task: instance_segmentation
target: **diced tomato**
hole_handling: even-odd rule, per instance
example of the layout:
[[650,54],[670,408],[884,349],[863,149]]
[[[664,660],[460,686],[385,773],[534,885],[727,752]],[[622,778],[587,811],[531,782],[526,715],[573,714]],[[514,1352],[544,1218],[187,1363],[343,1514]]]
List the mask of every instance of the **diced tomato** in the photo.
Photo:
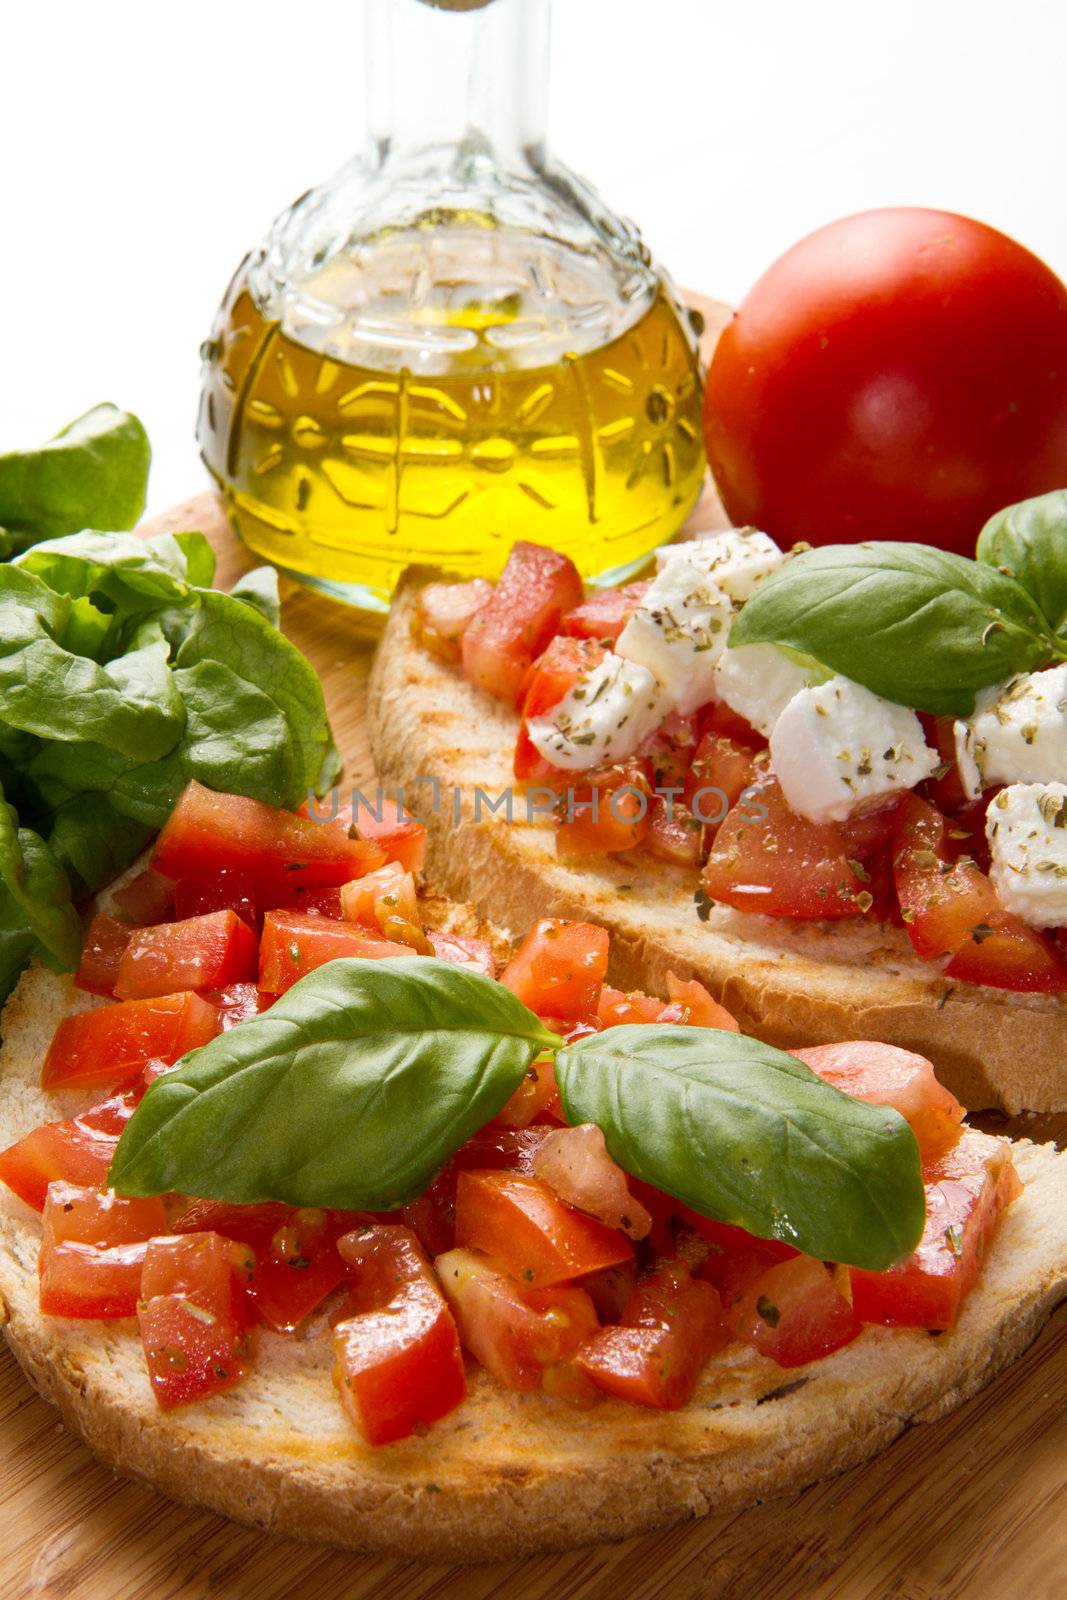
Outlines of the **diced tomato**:
[[480,1250],[500,1261],[515,1278],[534,1287],[547,1287],[632,1258],[632,1248],[623,1234],[569,1208],[541,1181],[522,1174],[492,1171],[464,1171],[458,1175],[456,1204],[456,1239],[459,1246]]
[[208,997],[219,1006],[219,1021],[220,1031],[224,1032],[241,1022],[257,1015],[269,1008],[269,997],[261,993],[255,983],[236,983],[214,993]]
[[757,1237],[736,1226],[705,1217],[687,1207],[678,1205],[678,1214],[684,1222],[695,1230],[710,1247],[699,1274],[718,1289],[727,1316],[748,1286],[774,1265],[798,1256],[795,1248],[782,1241]]
[[427,584],[418,595],[415,630],[420,641],[430,652],[449,664],[458,664],[461,658],[460,640],[474,616],[487,603],[493,592],[493,585],[484,579],[477,578],[467,582],[439,582]]
[[60,1181],[49,1186],[42,1217],[43,1232],[39,1260],[41,1314],[66,1317],[107,1319],[133,1316],[136,1312],[147,1240],[167,1230],[167,1220],[162,1201],[157,1198],[124,1198],[109,1190],[81,1187]]
[[419,1432],[454,1409],[466,1395],[466,1381],[457,1327],[422,1249],[408,1227],[386,1225],[346,1234],[339,1243],[342,1256],[356,1271],[351,1295],[334,1328],[335,1378],[345,1410],[367,1443],[380,1446]]
[[698,732],[700,737],[708,735],[721,735],[754,751],[766,749],[768,741],[740,715],[722,701],[713,701],[699,710],[698,717]]
[[523,1081],[498,1114],[495,1121],[504,1127],[519,1128],[527,1127],[543,1114],[548,1106],[559,1099],[552,1058],[545,1056],[535,1060],[527,1071]]
[[414,876],[400,867],[397,862],[391,862],[367,876],[344,886],[341,891],[342,914],[345,920],[358,923],[390,936],[390,927],[402,924],[421,932],[421,919]]
[[535,1013],[576,1021],[595,1016],[600,990],[606,976],[610,940],[606,930],[595,925],[543,917],[534,924],[501,974],[500,981],[508,987]]
[[851,1342],[860,1331],[860,1321],[846,1297],[838,1290],[838,1272],[807,1256],[800,1255],[772,1266],[748,1284],[728,1312],[734,1333],[782,1367],[791,1368],[814,1361]]
[[106,914],[98,914],[91,922],[85,936],[80,965],[74,980],[76,986],[84,991],[109,998],[113,997],[122,956],[134,930],[128,922],[121,921]]
[[706,733],[700,738],[684,787],[684,803],[700,822],[714,828],[722,823],[744,794],[767,775],[766,756],[722,734]]
[[597,1019],[602,1027],[629,1024],[645,1024],[658,1022],[665,1003],[640,991],[624,992],[604,985],[600,993],[597,1009]]
[[532,1159],[532,1173],[543,1182],[565,1203],[636,1240],[645,1239],[651,1230],[652,1217],[629,1187],[627,1175],[608,1153],[603,1131],[595,1125],[588,1123],[550,1131],[534,1153]]
[[171,1065],[187,1052],[208,1042],[219,1031],[218,1007],[191,991],[151,998],[125,1001],[69,1016],[59,1023],[48,1051],[40,1080],[45,1090],[61,1087],[107,1087],[125,1082],[140,1074],[148,1062],[156,1058]]
[[323,822],[268,806],[249,797],[216,793],[193,781],[185,788],[157,841],[152,862],[157,869],[175,880],[185,877],[214,875],[222,868],[244,872],[252,878],[261,904],[267,905],[292,896],[298,888],[337,886],[383,863],[384,850],[369,840],[350,837],[349,826],[342,820]]
[[0,1179],[27,1204],[39,1212],[43,1209],[49,1185],[56,1180],[91,1189],[103,1186],[121,1133],[143,1095],[143,1085],[136,1088],[114,1096],[71,1119],[42,1124],[0,1153]]
[[706,1361],[726,1344],[729,1337],[717,1292],[709,1283],[693,1277],[683,1263],[674,1260],[662,1266],[640,1283],[625,1305],[620,1325],[605,1328],[582,1347],[576,1361],[599,1390],[630,1402],[661,1409],[676,1409],[688,1403]]
[[456,1191],[459,1171],[472,1169],[515,1170],[530,1171],[534,1152],[551,1128],[542,1125],[520,1128],[506,1127],[495,1121],[482,1129],[454,1154],[425,1192],[402,1210],[403,1221],[410,1226],[425,1248],[435,1256],[453,1248],[455,1244]]
[[512,705],[516,703],[527,669],[557,631],[562,615],[575,609],[584,599],[581,579],[571,559],[533,543],[522,541],[515,543],[491,598],[473,619],[462,636],[463,671],[469,682]]
[[490,943],[486,940],[455,935],[430,929],[426,935],[437,957],[456,965],[468,967],[492,978],[496,977],[496,964]]
[[248,1247],[211,1231],[152,1238],[147,1247],[142,1275],[138,1315],[150,1382],[158,1404],[165,1410],[207,1397],[232,1387],[244,1377],[251,1361],[252,1347],[247,1290],[254,1274],[254,1260]]
[[644,840],[645,849],[655,858],[681,867],[695,869],[700,865],[704,853],[705,827],[688,809],[675,801],[670,806],[663,796],[655,796],[651,801],[648,832]]
[[115,992],[121,1000],[145,999],[188,990],[217,989],[254,978],[258,963],[258,943],[249,925],[232,910],[221,910],[209,914],[133,931],[121,958]]
[[924,1159],[940,1154],[957,1142],[966,1108],[937,1080],[932,1064],[923,1056],[891,1045],[863,1040],[797,1049],[791,1052],[821,1078],[857,1100],[894,1107],[911,1125]]
[[509,1277],[476,1251],[458,1248],[438,1256],[434,1264],[437,1275],[458,1324],[462,1343],[504,1387],[527,1393],[540,1387],[546,1371],[573,1358],[585,1340],[597,1331],[599,1324],[590,1296],[578,1286],[532,1289]]
[[969,802],[959,769],[956,748],[954,719],[919,713],[928,744],[937,749],[941,759],[941,766],[923,788],[924,793],[928,792],[932,802],[942,813],[953,813],[963,809]]
[[844,918],[863,914],[873,897],[864,895],[862,882],[847,856],[843,835],[835,824],[816,824],[796,816],[789,808],[776,781],[770,779],[734,807],[718,829],[701,880],[708,897],[741,910],[804,920]]
[[293,909],[307,913],[313,913],[329,917],[335,920],[343,920],[341,889],[333,887],[323,889],[297,890],[293,897]]
[[896,836],[899,824],[901,797],[897,795],[874,811],[855,815],[838,824],[849,858],[866,863],[887,845],[892,844]]
[[280,910],[266,913],[260,948],[259,989],[273,995],[281,994],[309,972],[334,959],[352,957],[375,959],[414,954],[410,946],[375,936],[358,926],[311,914]]
[[355,829],[358,840],[383,850],[388,861],[396,862],[407,872],[420,872],[424,865],[426,846],[426,828],[421,822],[405,813],[395,800],[376,796],[374,805],[360,800],[354,808],[348,808],[349,826]]
[[600,1270],[584,1277],[579,1284],[589,1295],[597,1315],[602,1323],[619,1323],[627,1303],[637,1286],[638,1271],[636,1262],[632,1261]]
[[563,857],[616,853],[634,848],[644,840],[651,826],[651,809],[647,764],[631,761],[582,775],[582,782],[568,789],[566,800],[560,803],[555,839],[557,853]]
[[592,670],[607,653],[602,645],[587,639],[556,636],[526,671],[520,691],[519,702],[521,719],[514,760],[514,774],[520,782],[565,787],[570,780],[543,757],[530,740],[526,725],[529,719],[542,716],[557,706],[582,675]]
[[338,1239],[368,1220],[359,1213],[290,1207],[281,1204],[235,1205],[196,1199],[172,1224],[174,1233],[213,1231],[251,1247],[256,1267],[248,1289],[261,1322],[277,1333],[288,1333],[297,1329],[348,1276],[348,1270],[337,1249]]
[[238,869],[221,868],[211,874],[185,877],[174,885],[174,915],[179,921],[204,916],[216,912],[231,910],[253,929],[258,929],[261,915],[255,880],[251,873]]
[[908,936],[917,953],[926,960],[949,955],[948,977],[1022,992],[1067,993],[1067,968],[1048,939],[1002,907],[992,882],[967,856],[953,861],[948,823],[937,810],[912,793],[901,804],[895,845],[894,870],[897,892]]
[[638,748],[637,757],[647,764],[650,782],[656,790],[677,790],[674,799],[678,800],[685,785],[698,743],[697,720],[693,715],[682,715],[676,711],[669,714]]
[[136,925],[152,925],[169,920],[173,913],[175,883],[152,868],[147,868],[122,887],[113,891],[111,897],[120,915]]
[[662,1011],[658,1020],[662,1023],[670,1022],[740,1032],[739,1025],[731,1013],[714,999],[703,985],[697,979],[681,980],[668,970],[666,980],[670,1004]]
[[1022,1190],[1007,1142],[966,1127],[957,1143],[925,1168],[927,1219],[922,1241],[906,1261],[880,1274],[851,1268],[853,1308],[860,1321],[948,1330],[955,1324],[961,1306],[977,1280],[1001,1215]]
[[577,607],[564,615],[560,622],[561,634],[614,644],[650,586],[650,580],[640,580],[618,588],[595,591]]

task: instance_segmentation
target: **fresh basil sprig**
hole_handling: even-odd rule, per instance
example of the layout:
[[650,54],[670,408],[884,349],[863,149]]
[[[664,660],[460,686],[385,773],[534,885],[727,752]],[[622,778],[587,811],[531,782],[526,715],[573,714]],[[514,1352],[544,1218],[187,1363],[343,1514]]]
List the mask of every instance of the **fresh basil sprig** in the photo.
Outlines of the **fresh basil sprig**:
[[1057,634],[1062,635],[1067,629],[1067,490],[1061,489],[1011,506],[993,516],[982,529],[977,546],[978,559],[997,568],[1000,572],[1014,578],[1035,600]]
[[766,641],[807,655],[886,698],[923,712],[963,717],[972,714],[977,691],[1067,653],[1035,597],[1017,579],[991,565],[922,545],[887,541],[814,549],[795,555],[765,581],[745,605],[730,634],[730,646]]
[[761,1236],[786,1241],[809,1255],[882,1271],[916,1247],[925,1223],[925,1199],[918,1147],[909,1124],[894,1110],[857,1101],[827,1084],[796,1058],[748,1037],[730,1031],[654,1024],[616,1026],[564,1048],[556,1058],[556,1078],[569,1122],[595,1122],[604,1133],[609,1152],[623,1168],[704,1214]]
[[191,1054],[151,1086],[120,1139],[108,1179],[120,1193],[144,1195],[174,1190],[239,1203],[275,1200],[297,1205],[379,1210],[395,1208],[419,1196],[448,1157],[504,1106],[539,1052],[560,1042],[507,988],[475,972],[430,957],[376,961],[353,958],[330,962],[299,981],[263,1015],[241,1024]]
[[[277,1200],[299,1205],[387,1210],[408,1202],[424,1189],[447,1158],[502,1107],[538,1053],[561,1043],[505,987],[482,975],[423,956],[382,961],[339,959],[306,976],[268,1010],[193,1052],[149,1089],[119,1142],[108,1181],[122,1193],[144,1195],[174,1190],[237,1203]],[[558,1051],[555,1070],[569,1120],[596,1122],[620,1165],[704,1213],[823,1258],[881,1270],[915,1247],[926,1210],[917,1146],[909,1125],[894,1111],[857,1102],[824,1083],[795,1058],[738,1034],[711,1028],[617,1027]]]

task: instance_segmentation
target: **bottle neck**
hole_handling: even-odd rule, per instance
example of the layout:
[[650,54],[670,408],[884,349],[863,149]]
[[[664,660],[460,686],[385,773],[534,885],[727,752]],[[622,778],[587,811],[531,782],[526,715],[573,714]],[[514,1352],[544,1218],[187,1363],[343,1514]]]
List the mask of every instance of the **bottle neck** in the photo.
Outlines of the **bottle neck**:
[[521,172],[542,166],[544,158],[549,56],[550,0],[366,0],[368,158],[375,168],[399,167],[431,151],[456,150],[459,161],[484,158],[505,171]]

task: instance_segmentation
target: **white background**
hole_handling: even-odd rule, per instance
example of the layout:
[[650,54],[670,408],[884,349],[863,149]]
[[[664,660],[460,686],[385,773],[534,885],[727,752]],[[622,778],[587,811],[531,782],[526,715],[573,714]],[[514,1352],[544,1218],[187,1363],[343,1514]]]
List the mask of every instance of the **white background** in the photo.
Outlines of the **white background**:
[[[361,0],[181,0],[95,0],[94,4],[7,0],[0,22],[0,171],[2,182],[0,449],[37,440],[102,398],[139,411],[156,447],[149,506],[158,510],[204,485],[193,439],[200,344],[233,266],[283,205],[339,164],[361,144],[363,112]],[[734,300],[792,240],[833,217],[882,204],[919,203],[975,214],[1013,234],[1067,277],[1067,3],[1051,0],[556,0],[551,141],[561,156],[595,182],[613,206],[639,220],[650,244],[679,281]]]

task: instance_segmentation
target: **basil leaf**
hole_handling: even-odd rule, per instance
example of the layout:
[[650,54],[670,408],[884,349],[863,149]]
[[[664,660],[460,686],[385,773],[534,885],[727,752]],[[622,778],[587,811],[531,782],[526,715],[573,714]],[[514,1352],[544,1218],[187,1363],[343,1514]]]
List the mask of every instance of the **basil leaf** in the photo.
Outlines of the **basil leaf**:
[[243,574],[231,588],[230,595],[257,610],[274,629],[280,627],[280,602],[277,571],[273,566],[265,565]]
[[133,528],[144,508],[151,452],[145,431],[138,418],[106,403],[83,414],[42,447],[0,455],[0,519],[11,544],[23,549],[37,541],[92,527],[123,529]]
[[554,1070],[569,1123],[592,1122],[602,1128],[609,1152],[624,1169],[704,1214],[763,1237],[780,1239],[815,1257],[881,1271],[912,1251],[925,1224],[925,1198],[917,1143],[907,1122],[894,1110],[857,1101],[823,1082],[796,1058],[743,1035],[721,1030],[653,1024],[617,1026],[560,1050]]
[[995,567],[1002,573],[1015,579],[1034,599],[1058,634],[1067,629],[1067,490],[1061,489],[1011,506],[993,516],[982,529],[977,546],[978,559]]
[[20,827],[17,813],[0,791],[0,877],[11,900],[18,906],[27,927],[58,968],[71,971],[77,967],[81,949],[80,921],[71,902],[69,881],[63,869],[44,840],[33,830]]
[[262,1016],[244,1022],[192,1053],[150,1087],[122,1136],[108,1178],[119,1193],[145,1195],[173,1190],[238,1203],[278,1200],[296,1205],[378,1210],[395,1208],[419,1196],[448,1157],[503,1107],[540,1050],[559,1043],[504,985],[432,957],[381,960],[345,959],[330,962],[298,982]]
[[972,714],[977,690],[1045,664],[1055,652],[1048,620],[1022,585],[988,565],[918,544],[882,542],[814,549],[794,556],[766,580],[743,608],[731,632],[730,645],[766,642],[806,654],[885,698],[924,712],[962,717]]

